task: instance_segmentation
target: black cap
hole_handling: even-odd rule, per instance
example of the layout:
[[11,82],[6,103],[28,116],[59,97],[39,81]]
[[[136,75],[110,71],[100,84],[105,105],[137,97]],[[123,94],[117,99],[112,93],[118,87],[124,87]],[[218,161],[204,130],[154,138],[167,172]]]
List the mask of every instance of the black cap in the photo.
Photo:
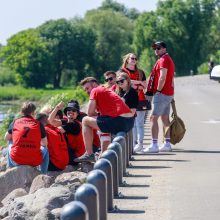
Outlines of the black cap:
[[166,43],[162,41],[158,41],[154,43],[150,46],[153,48],[159,47],[158,46],[163,48],[167,48]]
[[64,110],[64,114],[67,115],[67,111],[70,110],[74,110],[78,112],[80,111],[79,103],[77,102],[69,102],[67,106]]

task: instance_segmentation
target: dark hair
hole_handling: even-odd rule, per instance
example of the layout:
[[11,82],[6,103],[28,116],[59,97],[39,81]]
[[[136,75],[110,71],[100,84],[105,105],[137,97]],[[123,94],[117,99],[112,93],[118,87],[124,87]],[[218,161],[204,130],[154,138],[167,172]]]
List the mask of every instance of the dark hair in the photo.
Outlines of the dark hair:
[[99,82],[95,79],[97,78],[91,77],[88,77],[84,78],[84,79],[80,81],[80,85],[82,86],[89,82],[93,83],[92,82],[98,83]]
[[32,114],[36,110],[36,106],[31,102],[27,102],[23,103],[23,104],[21,108],[21,112],[24,116],[28,116]]
[[106,71],[104,74],[105,78],[106,77],[111,74],[113,74],[116,78],[116,73],[113,71]]

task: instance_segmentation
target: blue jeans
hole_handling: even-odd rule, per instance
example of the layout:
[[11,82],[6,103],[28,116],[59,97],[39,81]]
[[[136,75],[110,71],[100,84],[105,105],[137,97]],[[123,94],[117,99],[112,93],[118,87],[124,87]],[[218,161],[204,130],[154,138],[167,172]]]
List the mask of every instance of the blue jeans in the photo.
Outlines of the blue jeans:
[[143,145],[144,133],[144,123],[146,111],[136,111],[137,115],[135,119],[133,130],[132,129],[133,135],[133,147],[137,144]]
[[[47,148],[45,147],[41,147],[41,152],[43,157],[43,161],[41,165],[39,165],[38,169],[41,173],[46,174],[48,169],[49,159],[49,153]],[[18,164],[14,161],[13,160],[10,155],[11,149],[12,144],[10,143],[8,148],[7,157],[7,165],[8,167],[12,167],[19,166],[19,164]]]

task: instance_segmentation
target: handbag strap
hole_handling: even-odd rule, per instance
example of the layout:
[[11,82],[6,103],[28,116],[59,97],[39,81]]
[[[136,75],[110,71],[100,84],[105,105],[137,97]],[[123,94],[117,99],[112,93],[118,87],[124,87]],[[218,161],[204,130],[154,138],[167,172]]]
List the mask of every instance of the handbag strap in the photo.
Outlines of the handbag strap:
[[173,99],[172,98],[171,104],[173,112],[173,116],[176,117],[177,117],[177,112],[175,104],[175,100]]

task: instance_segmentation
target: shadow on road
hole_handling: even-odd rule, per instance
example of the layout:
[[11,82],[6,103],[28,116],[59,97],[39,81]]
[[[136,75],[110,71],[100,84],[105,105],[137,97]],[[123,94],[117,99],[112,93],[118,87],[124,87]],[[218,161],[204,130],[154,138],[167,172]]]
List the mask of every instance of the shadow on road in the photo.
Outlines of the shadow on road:
[[138,166],[134,165],[136,166],[129,167],[129,169],[160,169],[169,168],[173,168],[169,166]]
[[146,212],[143,210],[116,210],[118,211],[114,213],[117,214],[142,214]]
[[140,200],[144,199],[142,200],[147,199],[149,198],[146,196],[122,196],[124,197],[120,197],[118,198],[116,197],[115,199],[123,199],[121,200],[125,199],[136,200]]
[[140,185],[142,184],[127,184],[121,187],[131,187],[129,188],[136,187],[150,187],[150,185],[145,185],[147,184],[143,185],[145,184]]
[[132,161],[157,161],[172,162],[190,162],[190,160],[179,160],[165,159],[135,159]]
[[188,150],[180,149],[177,149],[173,150],[173,152],[180,153],[220,153],[220,151],[213,151],[207,150],[209,151],[199,150]]

